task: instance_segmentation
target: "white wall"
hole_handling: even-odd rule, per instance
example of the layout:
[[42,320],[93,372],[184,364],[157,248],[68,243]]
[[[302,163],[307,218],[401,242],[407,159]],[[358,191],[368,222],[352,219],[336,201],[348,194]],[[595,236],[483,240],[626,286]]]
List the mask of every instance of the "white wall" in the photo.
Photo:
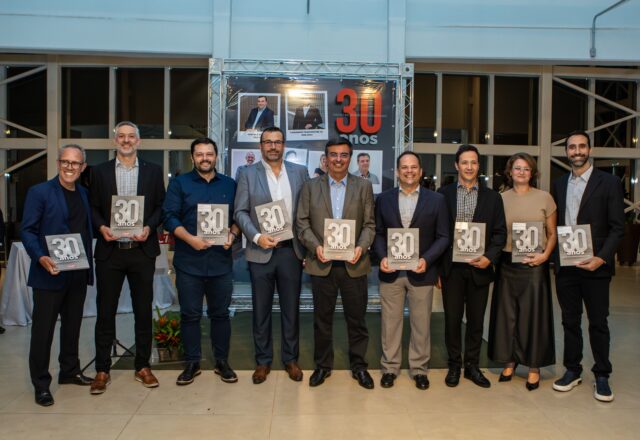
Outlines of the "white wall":
[[[590,28],[593,15],[612,4],[614,0],[376,0],[310,0],[310,14],[304,0],[0,0],[0,51],[43,52],[139,53],[143,54],[260,59],[300,59],[380,62],[426,59],[490,59],[533,62],[548,61],[589,62]],[[640,59],[640,1],[631,0],[598,20],[597,45],[597,63],[637,63]]]

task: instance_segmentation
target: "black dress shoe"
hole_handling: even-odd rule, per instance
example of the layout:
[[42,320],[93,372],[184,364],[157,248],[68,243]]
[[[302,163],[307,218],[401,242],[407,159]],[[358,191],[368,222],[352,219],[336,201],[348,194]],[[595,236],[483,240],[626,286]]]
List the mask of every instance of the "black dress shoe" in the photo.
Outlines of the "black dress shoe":
[[45,407],[50,406],[54,404],[54,400],[52,395],[50,391],[47,389],[48,390],[39,391],[35,391],[35,401],[37,404]]
[[425,390],[429,388],[429,382],[428,378],[426,374],[418,374],[414,376],[414,380],[417,388],[423,390]]
[[445,384],[450,387],[455,387],[459,384],[461,372],[461,369],[456,367],[451,367],[453,368],[449,368],[448,372],[445,378]]
[[391,373],[384,373],[381,378],[380,385],[384,388],[389,388],[393,387],[394,383],[395,380],[397,376],[395,374]]
[[527,381],[525,385],[527,390],[530,391],[537,390],[535,389],[539,388],[540,381],[538,380],[537,382],[533,383]]
[[374,382],[371,376],[366,369],[361,369],[352,372],[352,378],[356,379],[359,385],[367,389],[374,389]]
[[489,388],[491,384],[489,381],[476,366],[467,366],[464,370],[464,378],[471,380],[475,384],[481,387],[485,388]]
[[220,376],[222,381],[228,383],[234,383],[238,381],[238,378],[236,374],[229,365],[227,361],[217,361],[215,366],[214,373]]
[[58,384],[72,384],[76,385],[87,386],[91,385],[93,378],[88,377],[81,373],[79,373],[71,377],[63,378],[59,377]]
[[[511,381],[515,373],[517,366],[517,364],[516,364],[512,367],[505,367],[501,373],[500,374],[499,378],[499,382],[506,382]],[[504,375],[503,373],[505,368],[510,368],[512,369],[512,373],[509,375]]]
[[194,362],[192,363],[188,363],[182,373],[178,377],[176,381],[176,385],[187,385],[193,382],[195,377],[201,374],[200,366],[198,362]]
[[331,370],[328,369],[316,368],[310,378],[309,383],[310,387],[315,387],[321,385],[324,381],[327,378],[331,376]]

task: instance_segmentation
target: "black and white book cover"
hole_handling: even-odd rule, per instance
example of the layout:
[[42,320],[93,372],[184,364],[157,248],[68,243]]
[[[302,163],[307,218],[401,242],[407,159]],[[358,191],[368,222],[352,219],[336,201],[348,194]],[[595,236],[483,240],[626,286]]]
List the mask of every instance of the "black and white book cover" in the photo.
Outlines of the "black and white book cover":
[[256,206],[255,209],[258,220],[261,233],[275,238],[279,241],[285,241],[293,238],[292,222],[283,199]]
[[324,225],[324,238],[323,247],[324,257],[331,260],[351,261],[355,255],[355,220],[341,219],[330,219],[326,218]]
[[578,263],[593,257],[593,246],[590,225],[586,224],[585,225],[561,226],[557,226],[558,238],[558,247],[561,266],[574,266]]
[[415,270],[419,263],[419,228],[388,228],[387,233],[387,264],[390,269],[401,270]]
[[512,263],[522,263],[528,254],[543,253],[542,240],[544,232],[544,227],[543,222],[514,222],[512,225]]
[[111,231],[113,235],[119,238],[124,237],[130,238],[143,232],[144,206],[144,196],[125,196],[113,195],[112,200],[110,226]]
[[454,232],[452,261],[466,263],[483,255],[485,250],[486,223],[464,222],[456,222]]
[[213,245],[224,245],[228,240],[229,229],[228,225],[229,221],[229,205],[225,204],[197,204],[197,225],[196,235]]
[[78,232],[73,234],[61,234],[45,236],[46,243],[49,251],[49,255],[56,265],[57,269],[61,272],[66,271],[89,269],[89,264],[81,235]]

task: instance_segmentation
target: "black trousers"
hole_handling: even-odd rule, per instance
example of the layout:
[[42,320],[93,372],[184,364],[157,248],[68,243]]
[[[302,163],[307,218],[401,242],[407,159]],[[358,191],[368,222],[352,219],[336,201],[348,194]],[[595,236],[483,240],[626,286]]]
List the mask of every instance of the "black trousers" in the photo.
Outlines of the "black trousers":
[[450,368],[459,368],[463,365],[462,356],[462,350],[461,329],[463,317],[466,313],[467,322],[466,326],[464,352],[464,365],[477,367],[479,363],[479,358],[482,341],[484,315],[488,299],[489,285],[477,286],[472,277],[472,269],[466,265],[453,264],[449,278],[442,279],[443,299],[443,306],[445,314],[445,342],[448,353],[448,363]]
[[67,274],[69,280],[64,288],[60,290],[53,290],[33,289],[33,300],[34,300],[29,358],[29,365],[32,384],[37,391],[47,390],[51,384],[52,378],[49,372],[50,353],[57,319],[59,314],[61,320],[60,331],[60,350],[58,359],[60,364],[59,378],[68,378],[80,373],[80,364],[78,356],[79,338],[87,287],[87,271],[74,271]]
[[273,250],[272,256],[269,262],[263,264],[248,262],[249,266],[252,288],[253,322],[253,330],[256,365],[270,365],[273,360],[272,309],[274,294],[277,286],[281,316],[281,331],[282,335],[281,350],[281,359],[284,364],[298,360],[299,352],[299,307],[301,284],[302,263],[296,256],[292,247],[281,247]]
[[612,366],[609,359],[610,341],[610,334],[608,325],[609,305],[609,287],[611,278],[594,278],[586,277],[582,269],[564,266],[556,276],[556,290],[562,313],[562,323],[564,331],[564,350],[563,363],[566,368],[579,374],[582,372],[583,342],[581,325],[583,308],[583,302],[586,309],[589,324],[588,329],[591,348],[595,363],[591,371],[597,376],[609,377],[612,371]]
[[136,352],[134,364],[136,371],[150,366],[149,361],[151,355],[152,339],[152,313],[153,291],[153,277],[155,269],[155,258],[150,258],[139,247],[125,250],[115,248],[109,259],[102,261],[96,261],[97,296],[97,318],[95,330],[96,356],[96,372],[109,372],[111,367],[111,352],[112,343],[116,336],[115,318],[119,299],[123,283],[126,276],[130,287],[135,323],[135,340]]
[[332,336],[333,320],[338,292],[341,296],[348,331],[349,353],[350,368],[354,371],[367,368],[365,357],[369,339],[365,318],[368,296],[366,275],[354,278],[349,276],[344,266],[335,262],[328,276],[311,276],[314,311],[314,360],[318,368],[333,369],[334,356]]

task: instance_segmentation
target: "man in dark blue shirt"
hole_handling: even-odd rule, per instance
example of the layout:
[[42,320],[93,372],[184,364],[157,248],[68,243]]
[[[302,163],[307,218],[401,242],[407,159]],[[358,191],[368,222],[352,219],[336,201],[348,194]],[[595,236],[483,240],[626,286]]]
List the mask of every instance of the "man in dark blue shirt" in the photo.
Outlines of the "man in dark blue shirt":
[[[228,308],[230,304],[233,287],[231,245],[240,232],[236,224],[231,224],[236,188],[235,180],[216,172],[217,146],[210,138],[198,138],[191,143],[191,154],[194,168],[191,172],[177,176],[170,182],[163,207],[163,226],[177,238],[173,263],[176,270],[176,282],[181,310],[181,332],[185,356],[185,368],[176,381],[178,385],[189,385],[200,372],[201,344],[200,322],[204,295],[207,300],[207,315],[211,322],[210,336],[216,364],[214,372],[220,376],[224,382],[237,382],[237,376],[228,364],[229,347],[231,328]],[[198,204],[217,204],[228,205],[229,233],[224,246],[216,245],[197,235]]]

